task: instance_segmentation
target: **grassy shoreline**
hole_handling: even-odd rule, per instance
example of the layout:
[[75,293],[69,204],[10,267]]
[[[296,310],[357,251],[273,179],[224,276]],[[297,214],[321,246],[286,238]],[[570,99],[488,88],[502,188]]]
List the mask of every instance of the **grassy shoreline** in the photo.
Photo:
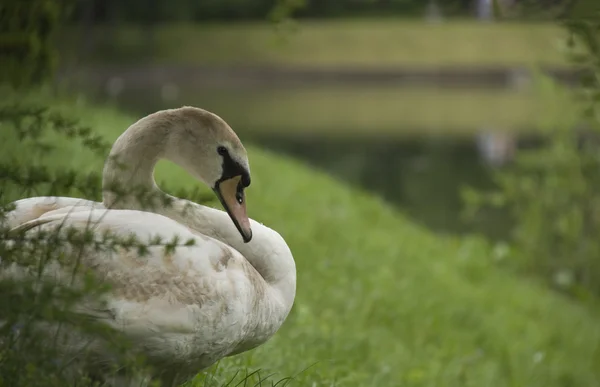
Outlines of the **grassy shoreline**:
[[404,89],[373,87],[335,87],[282,89],[278,88],[250,90],[182,89],[175,100],[162,100],[160,87],[127,90],[120,98],[118,104],[142,111],[153,109],[191,105],[206,108],[228,119],[232,126],[242,134],[331,137],[373,137],[400,138],[417,135],[435,135],[472,136],[481,131],[490,129],[527,135],[539,133],[551,124],[541,119],[546,111],[563,111],[565,116],[573,114],[578,107],[566,90],[543,92],[536,85],[533,89],[524,91],[446,90],[412,88]]
[[[158,26],[154,31],[155,45],[150,53],[143,48],[149,33],[138,27],[127,24],[114,29],[104,26],[94,28],[96,46],[92,55],[93,61],[140,60],[162,63],[189,63],[213,65],[240,64],[321,67],[360,67],[376,69],[381,67],[410,66],[434,68],[440,66],[515,66],[535,64],[560,67],[568,64],[560,50],[561,42],[566,36],[565,32],[554,24],[496,23],[479,23],[471,21],[454,20],[439,24],[428,24],[421,21],[397,19],[375,19],[353,20],[342,19],[325,21],[309,20],[296,21],[288,28],[279,29],[267,23],[195,24],[167,24]],[[82,34],[73,26],[66,29],[59,39],[67,58]]]

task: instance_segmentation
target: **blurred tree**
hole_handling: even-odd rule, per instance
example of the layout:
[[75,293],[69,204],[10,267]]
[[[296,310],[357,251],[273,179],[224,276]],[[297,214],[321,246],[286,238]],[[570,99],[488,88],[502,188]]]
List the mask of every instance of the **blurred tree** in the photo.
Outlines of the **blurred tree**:
[[[73,16],[78,21],[88,13],[90,7],[94,9],[95,22],[103,23],[109,21],[112,15],[118,19],[129,23],[143,23],[149,20],[157,22],[223,20],[263,20],[270,17],[275,9],[288,9],[294,11],[295,16],[301,18],[339,17],[354,16],[396,16],[419,17],[425,12],[428,5],[428,1],[418,0],[250,0],[156,0],[149,6],[148,1],[140,0],[82,0]],[[446,0],[437,2],[439,7],[447,14],[451,15],[472,14],[476,0]]]
[[594,0],[494,0],[497,13],[502,15],[503,18],[520,17],[538,19],[542,18],[547,19],[559,19],[563,20],[577,18],[581,20],[593,17],[592,14],[600,8],[600,1]]
[[0,74],[0,83],[7,83],[16,87],[31,84],[39,84],[51,75],[57,60],[56,52],[52,43],[54,33],[61,17],[73,4],[73,0],[3,0],[0,4],[0,60],[2,67]]
[[80,42],[80,46],[79,51],[80,53],[80,57],[85,57],[94,50],[95,42],[93,31],[93,26],[95,18],[96,20],[95,14],[96,8],[92,0],[79,0],[82,11],[81,19],[82,29],[82,38]]

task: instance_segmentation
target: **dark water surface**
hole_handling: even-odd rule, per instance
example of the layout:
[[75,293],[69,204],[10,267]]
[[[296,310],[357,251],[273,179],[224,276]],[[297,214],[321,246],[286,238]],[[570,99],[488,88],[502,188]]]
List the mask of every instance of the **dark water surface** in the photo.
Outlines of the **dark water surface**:
[[391,139],[329,139],[270,137],[260,136],[251,140],[261,146],[292,156],[342,179],[352,185],[362,187],[381,196],[417,221],[437,232],[449,233],[482,232],[496,238],[504,238],[508,226],[506,217],[499,213],[486,212],[474,223],[461,219],[463,206],[460,196],[461,189],[466,186],[484,189],[492,188],[491,169],[483,163],[473,140],[447,137],[433,139],[415,138]]

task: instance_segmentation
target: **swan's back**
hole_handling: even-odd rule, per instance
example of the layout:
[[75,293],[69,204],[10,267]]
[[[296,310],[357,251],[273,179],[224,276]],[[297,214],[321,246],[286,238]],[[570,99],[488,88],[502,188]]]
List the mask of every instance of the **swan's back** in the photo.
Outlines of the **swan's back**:
[[13,202],[15,208],[7,214],[6,224],[8,228],[13,228],[25,223],[39,218],[50,213],[61,213],[65,214],[76,211],[82,211],[94,209],[101,209],[105,207],[101,203],[83,199],[68,197],[62,197],[42,196],[23,199]]
[[[121,331],[159,368],[171,367],[186,371],[192,375],[213,364],[216,360],[245,348],[249,349],[265,341],[276,332],[283,320],[272,318],[286,309],[283,303],[239,252],[214,239],[191,232],[188,228],[162,215],[130,210],[90,210],[61,214],[45,215],[24,225],[23,228],[35,227],[28,232],[38,229],[48,231],[60,226],[65,231],[71,227],[81,230],[92,228],[98,238],[107,232],[124,238],[131,234],[142,243],[161,238],[163,243],[171,242],[175,236],[183,244],[190,240],[195,243],[191,246],[179,246],[171,253],[162,246],[149,246],[146,254],[140,255],[136,248],[129,250],[122,248],[95,250],[89,249],[81,255],[82,265],[113,286],[106,298],[106,305],[88,304],[79,306],[82,312]],[[64,276],[64,270],[54,265],[47,274]],[[79,253],[66,246],[67,253]]]

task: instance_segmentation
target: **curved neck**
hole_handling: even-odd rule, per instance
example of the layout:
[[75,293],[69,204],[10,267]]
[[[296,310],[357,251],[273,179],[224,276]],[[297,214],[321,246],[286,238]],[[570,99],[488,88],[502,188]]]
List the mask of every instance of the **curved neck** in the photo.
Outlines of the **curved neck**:
[[133,124],[116,140],[104,165],[102,187],[103,185],[103,203],[107,208],[138,209],[143,206],[140,200],[140,192],[155,194],[161,192],[156,185],[153,176],[155,165],[165,154],[169,132],[164,126],[154,125],[146,117]]

